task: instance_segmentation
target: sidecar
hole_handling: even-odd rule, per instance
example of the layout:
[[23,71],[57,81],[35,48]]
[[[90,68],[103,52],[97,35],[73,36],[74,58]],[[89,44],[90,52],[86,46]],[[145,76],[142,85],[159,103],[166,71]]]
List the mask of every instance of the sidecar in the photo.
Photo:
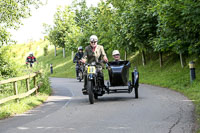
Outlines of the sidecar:
[[114,62],[109,62],[108,61],[107,66],[109,77],[109,81],[107,83],[107,89],[108,93],[131,93],[133,90],[134,87],[135,97],[136,98],[138,98],[138,94],[139,80],[139,73],[135,67],[134,71],[131,74],[131,80],[129,80],[129,68],[131,67],[131,63],[128,61],[112,61]]

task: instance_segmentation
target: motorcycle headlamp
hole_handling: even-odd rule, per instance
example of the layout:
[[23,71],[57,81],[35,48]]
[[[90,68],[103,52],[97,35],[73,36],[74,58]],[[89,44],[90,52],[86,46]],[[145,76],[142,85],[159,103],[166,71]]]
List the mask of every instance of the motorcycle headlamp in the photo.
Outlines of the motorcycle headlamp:
[[97,64],[94,62],[92,62],[91,65],[93,65],[93,66]]

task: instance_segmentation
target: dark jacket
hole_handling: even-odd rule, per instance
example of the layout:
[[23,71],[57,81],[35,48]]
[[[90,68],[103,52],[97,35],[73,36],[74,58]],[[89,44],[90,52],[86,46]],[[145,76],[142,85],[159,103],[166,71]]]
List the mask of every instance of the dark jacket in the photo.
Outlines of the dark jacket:
[[79,59],[80,61],[84,54],[83,52],[80,52],[76,53],[76,54],[73,60],[73,63],[78,63]]

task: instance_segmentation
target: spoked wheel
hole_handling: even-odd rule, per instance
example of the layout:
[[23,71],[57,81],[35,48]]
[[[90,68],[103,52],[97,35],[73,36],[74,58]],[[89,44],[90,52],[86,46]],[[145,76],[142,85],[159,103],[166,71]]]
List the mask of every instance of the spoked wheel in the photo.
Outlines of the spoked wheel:
[[128,92],[131,93],[133,89],[133,87],[131,83],[131,81],[129,81],[128,84]]
[[90,104],[93,104],[94,103],[94,99],[93,86],[93,82],[92,81],[88,81],[87,86],[88,91],[89,99]]
[[79,71],[79,81],[80,83],[83,79],[83,72],[81,71]]

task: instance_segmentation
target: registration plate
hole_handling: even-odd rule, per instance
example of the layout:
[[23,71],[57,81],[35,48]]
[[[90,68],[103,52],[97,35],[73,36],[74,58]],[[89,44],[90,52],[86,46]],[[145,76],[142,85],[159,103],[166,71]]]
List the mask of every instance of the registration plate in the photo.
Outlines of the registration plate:
[[89,66],[87,70],[87,73],[92,74],[96,73],[96,69],[95,66]]

